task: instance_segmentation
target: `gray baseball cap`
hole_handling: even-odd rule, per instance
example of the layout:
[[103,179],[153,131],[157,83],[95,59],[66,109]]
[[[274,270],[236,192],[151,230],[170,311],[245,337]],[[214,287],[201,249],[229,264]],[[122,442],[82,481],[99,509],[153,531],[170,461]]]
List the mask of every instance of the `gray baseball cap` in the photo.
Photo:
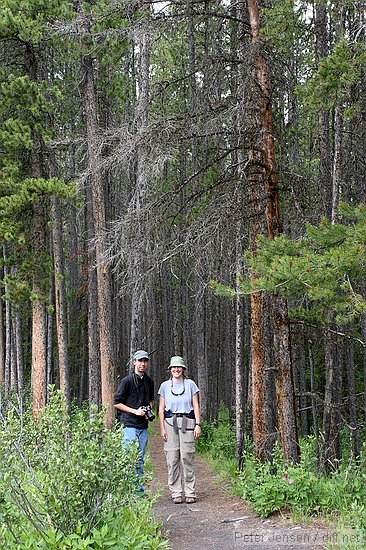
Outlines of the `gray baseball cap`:
[[144,359],[144,358],[149,360],[149,353],[143,350],[140,350],[136,351],[133,357],[133,360],[139,360]]

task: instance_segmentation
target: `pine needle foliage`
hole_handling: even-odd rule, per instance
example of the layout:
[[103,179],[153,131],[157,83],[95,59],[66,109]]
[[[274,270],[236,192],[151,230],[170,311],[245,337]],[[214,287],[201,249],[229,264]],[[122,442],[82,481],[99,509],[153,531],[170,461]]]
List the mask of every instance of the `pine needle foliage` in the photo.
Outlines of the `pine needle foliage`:
[[366,310],[366,300],[362,292],[361,283],[365,273],[366,257],[366,209],[364,205],[356,207],[341,203],[340,210],[342,219],[341,223],[331,224],[327,219],[323,219],[318,226],[307,225],[305,235],[294,241],[283,235],[271,240],[259,235],[255,255],[249,252],[245,255],[248,263],[255,275],[254,279],[245,279],[241,285],[241,292],[248,293],[261,290],[273,294],[280,294],[287,298],[301,298],[297,309],[292,309],[292,316],[306,316],[310,313],[319,321],[325,323],[329,309],[334,311],[338,323],[345,323],[358,316]]
[[[257,245],[255,255],[250,251],[245,252],[246,274],[238,276],[240,291],[243,295],[255,292],[265,292],[291,299],[292,306],[289,310],[290,317],[294,319],[308,319],[321,324],[326,324],[329,310],[334,311],[337,323],[344,324],[359,316],[366,311],[366,299],[362,287],[366,263],[366,208],[363,204],[356,207],[340,202],[341,223],[331,224],[325,217],[317,226],[307,225],[305,233],[301,238],[293,240],[284,235],[280,235],[272,240],[261,235],[257,239]],[[217,296],[232,299],[236,296],[236,290],[221,281],[211,280],[210,287]]]

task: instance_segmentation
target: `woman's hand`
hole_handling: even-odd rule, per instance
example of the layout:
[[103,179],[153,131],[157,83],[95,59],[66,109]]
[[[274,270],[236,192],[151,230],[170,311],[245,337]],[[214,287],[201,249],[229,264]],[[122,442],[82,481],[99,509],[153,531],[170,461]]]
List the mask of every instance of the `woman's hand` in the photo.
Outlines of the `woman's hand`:
[[164,440],[166,442],[168,438],[168,435],[166,430],[165,427],[164,413],[165,409],[165,401],[163,397],[164,396],[160,396],[159,403],[159,412],[160,432],[161,436]]
[[194,432],[194,439],[197,439],[201,437],[201,429],[199,425],[195,425]]

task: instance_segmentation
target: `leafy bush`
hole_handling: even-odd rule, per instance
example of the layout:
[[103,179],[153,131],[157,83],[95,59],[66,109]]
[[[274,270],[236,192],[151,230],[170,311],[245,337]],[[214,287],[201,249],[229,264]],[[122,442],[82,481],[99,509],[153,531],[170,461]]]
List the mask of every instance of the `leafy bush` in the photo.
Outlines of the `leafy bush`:
[[49,527],[44,532],[41,539],[37,530],[28,524],[28,532],[23,531],[17,538],[17,542],[9,538],[5,530],[0,528],[0,541],[2,549],[23,550],[99,550],[103,549],[116,550],[160,550],[167,547],[167,543],[161,540],[158,525],[149,519],[151,504],[148,500],[136,497],[129,507],[125,506],[111,510],[100,524],[90,531],[81,521],[74,532],[66,535],[59,530]]
[[197,451],[206,454],[212,458],[221,459],[219,458],[230,459],[235,456],[235,432],[229,424],[229,419],[227,413],[224,409],[220,409],[219,418],[217,425],[202,422],[201,425],[202,433],[200,439],[197,440]]
[[278,445],[275,450],[273,463],[261,463],[255,460],[252,454],[246,454],[245,459],[245,467],[238,475],[237,488],[242,497],[252,503],[253,507],[259,515],[266,517],[271,513],[284,508],[290,508],[294,511],[301,511],[308,514],[316,508],[319,500],[319,481],[309,463],[310,455],[309,450],[311,446],[310,441],[302,450],[302,461],[300,465],[292,466],[283,463]]
[[252,503],[253,507],[260,516],[267,516],[273,512],[286,508],[292,512],[299,512],[304,515],[309,515],[315,513],[331,513],[335,511],[345,512],[351,508],[352,503],[362,504],[366,499],[365,473],[356,465],[346,470],[340,470],[327,477],[318,477],[315,471],[314,459],[315,455],[313,438],[309,437],[301,446],[301,463],[295,466],[290,465],[283,462],[279,446],[275,450],[273,463],[260,464],[251,453],[245,457],[245,469],[238,474],[237,488],[242,497]]
[[28,414],[22,414],[19,409],[9,407],[6,416],[2,416],[2,429],[0,433],[0,499],[1,503],[0,522],[0,536],[1,548],[120,548],[159,548],[160,541],[155,523],[149,519],[148,508],[152,506],[150,501],[138,499],[135,494],[134,469],[137,457],[137,447],[133,446],[127,451],[122,451],[120,428],[108,429],[104,426],[103,412],[94,411],[92,416],[80,409],[73,411],[72,420],[68,417],[62,393],[54,392],[48,405],[43,409],[38,423]]
[[301,463],[295,466],[284,463],[279,445],[275,446],[272,463],[261,463],[255,459],[252,446],[246,439],[246,450],[244,454],[244,466],[242,470],[232,469],[235,458],[235,433],[229,424],[228,417],[223,414],[219,418],[218,426],[203,424],[202,436],[197,445],[197,449],[212,459],[214,464],[225,477],[229,476],[235,492],[251,505],[260,516],[265,517],[277,511],[285,510],[302,517],[317,514],[337,515],[339,526],[343,522],[347,529],[353,529],[361,541],[366,539],[366,443],[357,461],[350,462],[346,451],[344,454],[345,460],[340,462],[338,470],[327,476],[319,477],[316,472],[316,463],[315,440],[311,436],[301,442]]

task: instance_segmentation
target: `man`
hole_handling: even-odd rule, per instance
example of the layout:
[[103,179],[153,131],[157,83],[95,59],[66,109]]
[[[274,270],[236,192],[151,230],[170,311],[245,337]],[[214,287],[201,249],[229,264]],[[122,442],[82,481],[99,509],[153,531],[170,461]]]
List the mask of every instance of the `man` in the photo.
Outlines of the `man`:
[[139,456],[136,468],[138,487],[138,491],[144,492],[143,477],[144,473],[143,468],[145,451],[148,440],[148,416],[146,410],[146,406],[152,406],[152,402],[154,398],[154,385],[153,381],[145,372],[148,366],[149,358],[149,354],[143,350],[137,350],[133,357],[134,372],[123,378],[119,386],[115,395],[114,402],[115,407],[121,411],[121,422],[123,426],[123,446],[130,442],[138,441]]

